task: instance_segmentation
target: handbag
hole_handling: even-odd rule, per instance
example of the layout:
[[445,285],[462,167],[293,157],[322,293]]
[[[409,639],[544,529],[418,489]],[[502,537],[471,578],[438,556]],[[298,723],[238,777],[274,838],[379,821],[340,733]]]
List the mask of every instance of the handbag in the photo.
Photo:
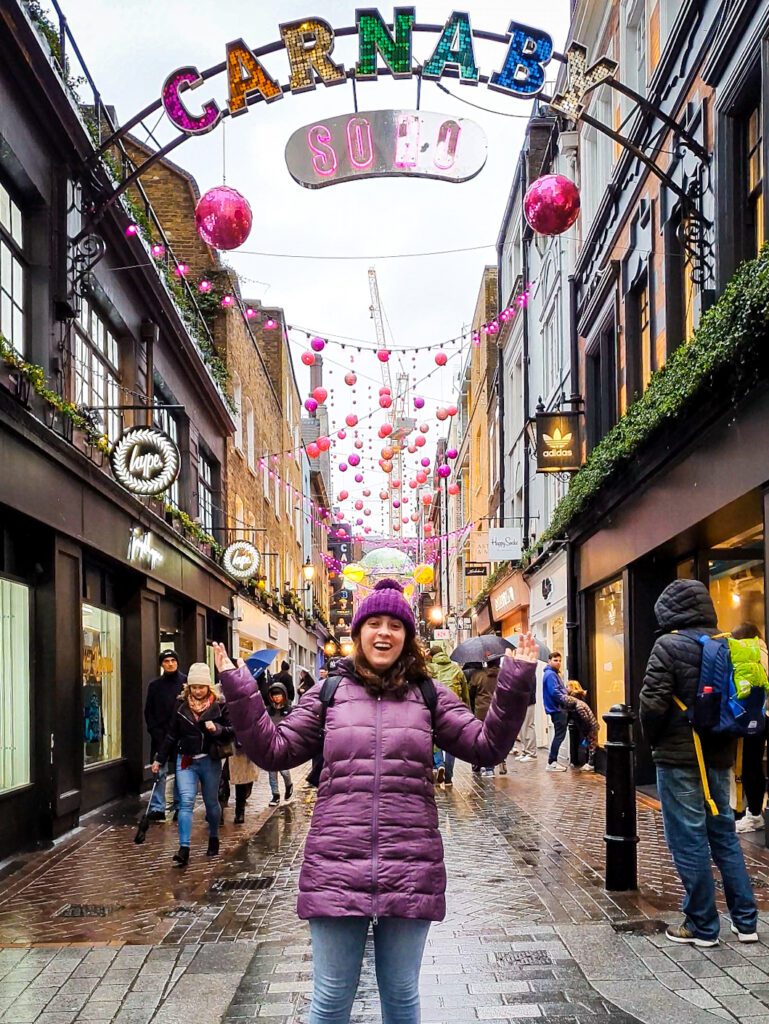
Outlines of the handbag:
[[211,758],[221,760],[234,756],[235,752],[235,745],[233,741],[220,741],[215,739],[210,742],[208,753]]

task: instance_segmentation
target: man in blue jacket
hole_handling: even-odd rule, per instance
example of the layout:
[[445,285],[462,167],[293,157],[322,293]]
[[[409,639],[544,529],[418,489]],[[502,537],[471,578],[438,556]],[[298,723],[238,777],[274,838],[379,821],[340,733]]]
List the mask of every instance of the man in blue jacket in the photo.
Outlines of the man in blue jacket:
[[553,724],[554,733],[549,753],[547,771],[552,772],[564,772],[568,770],[558,762],[558,754],[563,741],[566,735],[568,722],[568,713],[563,704],[562,698],[566,696],[566,687],[560,675],[562,657],[560,652],[552,652],[543,675],[543,689],[544,707]]

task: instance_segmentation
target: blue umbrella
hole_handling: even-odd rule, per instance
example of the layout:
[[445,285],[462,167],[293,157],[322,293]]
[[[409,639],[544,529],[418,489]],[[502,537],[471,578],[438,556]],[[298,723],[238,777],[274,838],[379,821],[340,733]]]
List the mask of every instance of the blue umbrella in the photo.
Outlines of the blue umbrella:
[[279,652],[274,649],[265,649],[254,652],[245,662],[255,679],[259,677],[273,661]]

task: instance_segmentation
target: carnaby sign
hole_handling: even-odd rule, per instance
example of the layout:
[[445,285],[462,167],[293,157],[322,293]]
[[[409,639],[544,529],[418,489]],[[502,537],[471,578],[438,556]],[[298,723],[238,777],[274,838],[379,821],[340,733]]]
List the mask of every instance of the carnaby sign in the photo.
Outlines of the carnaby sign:
[[154,496],[167,490],[177,478],[180,470],[180,459],[178,447],[167,434],[155,427],[134,427],[124,432],[115,444],[110,457],[113,473],[118,481],[130,492],[139,496]]

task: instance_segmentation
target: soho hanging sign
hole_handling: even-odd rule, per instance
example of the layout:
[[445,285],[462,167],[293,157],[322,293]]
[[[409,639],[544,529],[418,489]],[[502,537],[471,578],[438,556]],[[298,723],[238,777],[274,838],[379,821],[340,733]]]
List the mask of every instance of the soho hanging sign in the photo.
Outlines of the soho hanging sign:
[[114,445],[110,458],[114,476],[129,491],[138,496],[155,496],[167,490],[178,477],[180,469],[180,457],[178,447],[167,434],[155,427],[133,427],[124,432]]
[[258,572],[260,564],[260,555],[255,546],[249,542],[242,540],[238,540],[229,545],[224,552],[222,559],[222,564],[224,568],[230,575],[239,580],[247,580],[253,577]]
[[[225,62],[203,72],[189,64],[170,73],[162,87],[162,106],[173,125],[189,136],[211,132],[225,116],[241,116],[255,102],[275,103],[286,93],[296,94],[314,90],[319,82],[328,87],[352,81],[372,81],[385,72],[397,80],[409,80],[416,74],[421,80],[436,82],[448,74],[467,86],[485,82],[490,89],[528,100],[543,91],[546,67],[555,54],[548,33],[513,21],[505,34],[472,30],[469,13],[454,11],[443,26],[416,25],[414,7],[395,7],[392,26],[388,26],[376,8],[357,9],[355,27],[336,30],[324,19],[310,17],[279,25],[281,42],[251,50],[241,38],[226,44]],[[289,171],[299,183],[311,189],[363,177],[400,176],[424,177],[461,183],[478,174],[486,160],[486,138],[481,128],[471,120],[415,111],[380,110],[331,118],[296,130],[285,149]],[[475,57],[474,37],[505,44],[508,50],[499,67],[488,76],[482,75]],[[196,104],[190,94],[219,72],[226,72],[228,96],[222,107],[213,97]],[[333,57],[336,36],[358,36],[358,60],[350,70]],[[414,67],[412,41],[414,31],[439,32],[439,39],[431,52]],[[284,47],[289,61],[289,81],[283,87],[261,59]]]

